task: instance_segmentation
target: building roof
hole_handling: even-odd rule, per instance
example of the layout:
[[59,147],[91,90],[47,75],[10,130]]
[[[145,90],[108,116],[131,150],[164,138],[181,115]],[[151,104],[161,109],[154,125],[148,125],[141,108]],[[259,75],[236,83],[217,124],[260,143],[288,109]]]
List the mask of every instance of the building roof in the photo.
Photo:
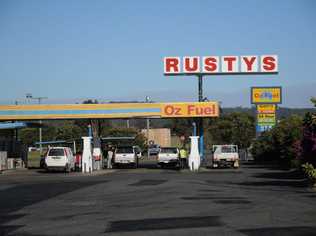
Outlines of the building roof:
[[14,123],[0,123],[0,129],[18,129],[27,127],[27,124],[23,122],[16,122]]
[[126,137],[101,137],[102,140],[133,140],[136,138],[133,136],[130,136]]
[[36,123],[28,122],[16,122],[12,123],[8,122],[0,122],[0,129],[19,129],[29,127],[34,127],[32,128],[41,127],[45,127],[43,126],[45,125]]

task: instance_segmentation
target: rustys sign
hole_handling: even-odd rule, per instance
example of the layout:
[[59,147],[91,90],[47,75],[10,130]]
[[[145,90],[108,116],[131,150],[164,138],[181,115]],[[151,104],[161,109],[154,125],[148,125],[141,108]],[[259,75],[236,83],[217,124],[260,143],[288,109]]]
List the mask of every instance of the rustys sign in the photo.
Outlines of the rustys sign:
[[197,56],[173,57],[164,57],[164,74],[167,75],[194,74],[200,73],[207,74],[223,74],[264,73],[278,73],[278,55],[262,55],[260,56],[252,55],[250,56],[207,56],[201,57]]

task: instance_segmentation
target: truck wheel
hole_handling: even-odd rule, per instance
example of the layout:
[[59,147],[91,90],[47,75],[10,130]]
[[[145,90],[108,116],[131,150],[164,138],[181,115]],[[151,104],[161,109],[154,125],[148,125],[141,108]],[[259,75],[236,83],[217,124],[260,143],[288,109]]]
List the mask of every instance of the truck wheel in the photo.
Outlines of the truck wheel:
[[240,168],[239,167],[239,161],[237,161],[233,163],[233,167],[236,169]]
[[66,173],[70,173],[71,170],[69,165],[67,164],[66,163],[65,171]]

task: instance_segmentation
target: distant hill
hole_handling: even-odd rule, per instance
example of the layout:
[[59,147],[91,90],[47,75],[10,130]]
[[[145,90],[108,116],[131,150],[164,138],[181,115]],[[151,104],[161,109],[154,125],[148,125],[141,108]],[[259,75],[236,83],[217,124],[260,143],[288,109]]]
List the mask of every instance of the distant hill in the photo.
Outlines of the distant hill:
[[[293,108],[279,107],[277,110],[277,116],[280,118],[286,118],[292,115],[304,116],[307,112],[316,112],[316,109],[314,108]],[[247,113],[251,115],[254,115],[255,113],[255,107],[248,108],[240,107],[235,107],[233,108],[222,108],[222,114],[229,114],[235,112],[242,112]]]
[[308,112],[314,113],[316,110],[315,108],[286,108],[280,107],[277,112],[279,118],[284,118],[288,117],[292,115],[296,115],[303,116]]
[[[316,110],[315,108],[286,108],[280,107],[277,111],[277,115],[278,119],[285,118],[286,118],[292,115],[298,115],[303,117],[307,112],[315,112]],[[222,108],[221,111],[221,115],[226,115],[234,112],[238,112],[247,113],[251,115],[255,116],[255,107],[248,108],[246,107],[234,107],[232,108]],[[154,118],[156,119],[150,119],[150,127],[153,128],[168,128],[172,127],[172,119],[160,119]],[[146,128],[146,120],[144,119],[130,119],[129,122],[130,127],[132,127],[142,129]],[[125,119],[115,119],[110,121],[110,123],[112,127],[127,127],[127,120]]]

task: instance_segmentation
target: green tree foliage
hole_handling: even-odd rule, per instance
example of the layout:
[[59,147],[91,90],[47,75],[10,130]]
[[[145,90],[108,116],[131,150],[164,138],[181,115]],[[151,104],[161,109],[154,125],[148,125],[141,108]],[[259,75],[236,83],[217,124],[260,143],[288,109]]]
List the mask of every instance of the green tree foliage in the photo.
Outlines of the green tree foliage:
[[82,129],[76,125],[75,126],[74,122],[67,122],[63,125],[61,126],[56,128],[56,137],[55,135],[56,140],[73,140],[81,138],[82,136],[86,136],[86,133],[82,133]]
[[[82,131],[83,132],[87,132],[88,128],[88,125],[91,125],[94,137],[102,136],[102,133],[107,132],[103,130],[111,129],[110,128],[110,123],[108,119],[82,119],[78,120],[75,120],[75,122],[76,126],[80,127]],[[83,104],[96,104],[100,103],[96,100],[89,99],[84,101],[83,100]]]
[[26,129],[21,129],[19,132],[19,138],[23,144],[27,145],[28,146],[33,146],[35,142],[37,142],[39,139],[39,132],[37,128],[24,128]]
[[[146,148],[145,147],[146,139],[144,135],[140,133],[137,129],[131,128],[111,128],[104,133],[104,136],[113,137],[135,137],[135,139],[133,143],[133,145],[137,145],[142,149]],[[120,143],[124,145],[124,142],[122,142]]]
[[[188,136],[192,135],[193,126],[192,125],[194,121],[194,119],[182,118],[175,118],[171,120],[173,121],[172,122],[170,126],[171,132],[179,137],[182,136],[188,137]],[[195,121],[196,123],[198,122],[196,121]]]
[[[312,113],[308,112],[305,116],[303,122],[303,135],[301,140],[297,143],[296,148],[298,158],[304,162],[314,163],[312,164],[316,165],[316,113]],[[311,101],[314,105],[316,108],[316,99],[312,97]]]
[[316,97],[312,97],[311,100],[311,101],[314,105],[315,108],[316,106]]
[[301,139],[302,135],[302,118],[294,115],[286,119],[281,120],[274,128],[268,131],[264,132],[253,142],[252,153],[255,159],[259,161],[277,161],[286,164],[290,164],[291,160],[294,160],[296,156],[296,152],[295,145],[297,141]]
[[214,144],[235,144],[239,146],[239,148],[244,149],[249,147],[252,141],[255,136],[255,122],[254,117],[246,113],[235,112],[215,119],[209,119],[209,123],[204,126],[206,130],[206,142],[209,147]]
[[[44,126],[42,129],[42,138],[43,142],[48,141],[67,140],[65,141],[79,139],[83,136],[87,136],[87,131],[83,132],[81,128],[76,125],[73,121],[63,121],[61,122],[56,123],[58,124],[54,124],[51,122],[45,122]],[[24,128],[26,129],[21,129],[19,132],[19,138],[22,142],[22,143],[27,145],[28,146],[32,146],[37,142],[39,141],[39,129],[37,128]]]

